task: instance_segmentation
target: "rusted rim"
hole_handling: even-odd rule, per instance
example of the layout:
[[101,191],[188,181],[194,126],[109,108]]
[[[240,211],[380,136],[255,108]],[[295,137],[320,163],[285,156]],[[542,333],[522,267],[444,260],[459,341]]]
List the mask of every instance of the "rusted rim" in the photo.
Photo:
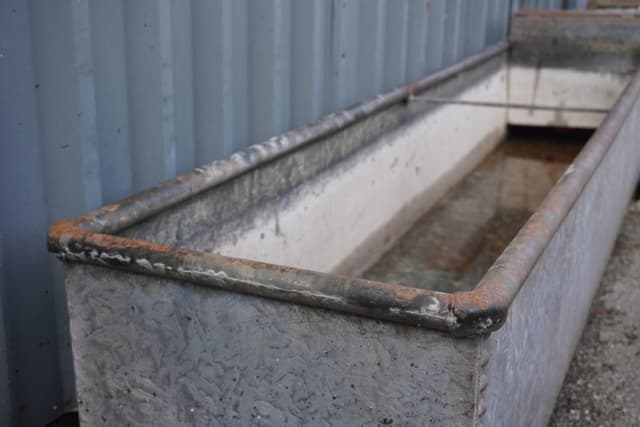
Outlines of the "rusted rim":
[[640,70],[638,70],[610,111],[602,123],[534,213],[472,291],[452,294],[452,305],[462,314],[473,317],[484,317],[484,312],[499,312],[505,315],[534,266],[567,216],[610,148],[630,112],[640,96]]
[[109,205],[72,220],[59,222],[49,227],[48,248],[63,260],[89,263],[187,281],[214,288],[256,295],[445,331],[457,336],[468,336],[487,333],[503,325],[509,307],[542,252],[566,216],[613,141],[640,90],[640,75],[636,75],[600,127],[541,205],[473,291],[446,293],[250,261],[119,237],[111,235],[170,206],[338,130],[387,107],[506,51],[508,44],[502,43],[443,71],[376,97],[305,127],[252,147],[115,204]]

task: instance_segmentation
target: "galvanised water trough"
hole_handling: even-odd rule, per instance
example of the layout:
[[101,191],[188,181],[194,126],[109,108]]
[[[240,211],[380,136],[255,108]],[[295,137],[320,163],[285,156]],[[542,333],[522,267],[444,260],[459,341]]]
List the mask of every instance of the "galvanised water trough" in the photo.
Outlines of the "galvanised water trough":
[[[546,424],[640,170],[640,74],[635,73],[640,50],[640,28],[636,14],[540,13],[521,14],[514,19],[510,45],[501,44],[452,67],[245,150],[115,204],[50,227],[48,247],[64,261],[80,419],[83,425],[507,425],[542,425]],[[598,128],[583,148],[564,143],[502,142],[508,124]],[[611,109],[606,115],[569,108],[594,107]],[[532,109],[506,108],[509,103],[528,103]],[[420,102],[427,97],[452,100],[448,103]],[[472,105],[490,101],[503,107]]]

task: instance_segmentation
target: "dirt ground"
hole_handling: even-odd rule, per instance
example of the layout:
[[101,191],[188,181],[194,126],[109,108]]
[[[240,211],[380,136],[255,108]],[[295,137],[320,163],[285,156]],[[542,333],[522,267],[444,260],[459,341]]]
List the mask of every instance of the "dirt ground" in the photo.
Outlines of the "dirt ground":
[[629,208],[606,272],[592,306],[590,316],[566,377],[550,422],[551,427],[580,426],[640,426],[640,202],[634,202]]

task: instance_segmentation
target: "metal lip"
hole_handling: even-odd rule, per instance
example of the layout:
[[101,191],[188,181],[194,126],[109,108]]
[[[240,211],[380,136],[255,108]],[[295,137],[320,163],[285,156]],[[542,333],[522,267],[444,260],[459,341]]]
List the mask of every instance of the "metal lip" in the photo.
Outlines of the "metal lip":
[[508,48],[508,43],[502,43],[442,71],[368,100],[344,111],[326,117],[317,122],[248,148],[224,160],[217,161],[117,203],[106,206],[71,220],[61,221],[50,226],[48,234],[48,249],[63,260],[89,263],[139,273],[187,281],[211,288],[244,293],[433,329],[461,337],[485,334],[497,329],[504,323],[509,307],[530,271],[573,205],[614,139],[640,91],[640,73],[636,75],[603,123],[541,205],[504,252],[472,291],[448,293],[427,290],[234,258],[115,236],[111,234],[195,195],[351,124],[364,117],[399,102],[465,70],[505,52]]
[[537,9],[525,8],[516,12],[515,16],[522,17],[539,17],[543,18],[548,17],[564,17],[587,18],[629,18],[631,19],[640,17],[640,12],[636,9],[611,9],[567,10]]

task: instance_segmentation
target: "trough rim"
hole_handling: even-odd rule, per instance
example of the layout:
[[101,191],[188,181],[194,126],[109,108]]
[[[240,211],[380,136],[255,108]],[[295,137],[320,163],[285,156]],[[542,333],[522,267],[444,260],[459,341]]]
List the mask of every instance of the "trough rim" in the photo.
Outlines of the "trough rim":
[[635,74],[602,123],[535,212],[473,290],[448,293],[252,261],[121,237],[112,234],[161,211],[277,158],[338,131],[372,114],[409,99],[414,95],[477,65],[509,51],[509,43],[504,41],[440,71],[366,100],[340,112],[329,115],[313,123],[244,149],[223,160],[216,161],[116,203],[109,204],[73,219],[60,221],[51,225],[48,232],[48,249],[64,261],[81,262],[144,274],[186,281],[208,287],[260,296],[443,331],[457,337],[465,337],[486,334],[501,327],[505,321],[509,308],[538,259],[564,220],[613,142],[640,93],[640,70]]

